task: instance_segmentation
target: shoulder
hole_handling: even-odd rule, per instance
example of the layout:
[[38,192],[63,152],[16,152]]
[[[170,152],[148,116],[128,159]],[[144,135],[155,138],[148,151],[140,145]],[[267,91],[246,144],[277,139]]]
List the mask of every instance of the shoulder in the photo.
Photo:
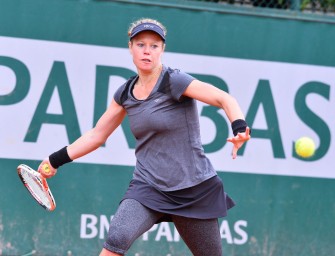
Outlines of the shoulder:
[[136,76],[132,76],[122,85],[118,88],[114,95],[114,100],[120,105],[122,105],[124,101],[128,98],[128,95],[129,89],[134,80],[138,77]]
[[195,78],[189,74],[179,69],[173,68],[168,67],[167,69],[167,73],[169,74],[171,84],[174,85],[181,85],[190,84]]
[[164,67],[164,72],[162,82],[159,91],[165,93],[169,92],[172,96],[172,97],[180,102],[181,96],[185,90],[195,78],[185,72],[184,72],[179,69],[175,69],[168,67]]
[[188,84],[195,79],[194,77],[187,73],[181,70],[176,68],[166,67],[164,65],[163,74],[163,78],[164,82],[169,82],[170,86],[172,85],[179,84]]
[[165,70],[165,72],[169,74],[170,77],[177,76],[181,76],[188,75],[188,74],[181,70],[177,68],[166,67]]

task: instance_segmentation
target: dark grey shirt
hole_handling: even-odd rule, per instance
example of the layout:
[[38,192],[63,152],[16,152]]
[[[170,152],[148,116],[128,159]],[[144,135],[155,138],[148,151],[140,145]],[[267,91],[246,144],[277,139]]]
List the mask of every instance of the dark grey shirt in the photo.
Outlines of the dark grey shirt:
[[156,84],[148,98],[144,100],[137,100],[132,93],[133,87],[138,77],[135,78],[121,86],[116,92],[114,96],[115,101],[124,107],[128,115],[130,123],[130,127],[136,139],[136,148],[135,152],[137,160],[134,175],[134,179],[144,181],[163,191],[172,191],[194,186],[216,175],[216,173],[210,162],[204,153],[201,141],[198,112],[195,100],[181,95],[195,78],[183,72],[163,66],[163,70]]

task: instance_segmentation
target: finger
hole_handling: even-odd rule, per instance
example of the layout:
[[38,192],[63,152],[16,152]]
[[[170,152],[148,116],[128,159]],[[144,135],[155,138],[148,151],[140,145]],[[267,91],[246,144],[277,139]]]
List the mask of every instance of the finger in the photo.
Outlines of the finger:
[[41,169],[43,170],[44,174],[49,175],[51,174],[51,170],[49,164],[46,163],[42,165]]
[[49,178],[53,177],[56,173],[57,172],[51,172],[50,174],[46,174],[42,172],[40,172],[43,177],[45,178]]
[[250,133],[250,128],[248,127],[246,127],[246,133],[249,137]]
[[232,155],[232,159],[236,159],[237,155],[238,148],[235,146],[233,148]]
[[39,171],[39,173],[40,173],[42,177],[47,178],[49,178],[49,175],[45,174],[43,171]]
[[46,178],[50,178],[55,175],[56,171],[50,167],[51,166],[47,163],[42,163],[39,168],[38,171],[40,172],[42,176]]
[[250,137],[251,139],[250,131],[251,131],[249,127],[247,127],[246,130],[246,135],[249,141]]

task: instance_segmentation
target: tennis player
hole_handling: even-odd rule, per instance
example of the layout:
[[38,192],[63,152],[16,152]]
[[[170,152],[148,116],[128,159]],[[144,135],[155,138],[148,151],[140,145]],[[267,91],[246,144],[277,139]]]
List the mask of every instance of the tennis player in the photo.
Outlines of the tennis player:
[[126,115],[128,115],[132,132],[137,140],[135,153],[137,159],[132,180],[110,224],[109,231],[100,256],[125,255],[135,240],[155,224],[164,221],[172,221],[193,255],[200,256],[206,255],[217,256],[222,255],[222,245],[219,231],[218,218],[227,216],[227,210],[234,206],[233,200],[225,193],[223,184],[203,150],[200,135],[199,121],[196,100],[223,109],[231,123],[234,136],[226,140],[233,144],[232,157],[236,158],[238,149],[250,138],[250,131],[243,114],[235,98],[212,85],[203,82],[182,71],[162,65],[161,58],[165,50],[166,28],[159,22],[152,19],[141,19],[130,25],[129,32],[129,49],[138,74],[130,79],[117,90],[111,103],[94,128],[90,130],[70,145],[50,155],[41,164],[47,163],[52,166],[49,174],[41,172],[46,177],[52,177],[60,166],[87,154],[100,147],[120,124]]

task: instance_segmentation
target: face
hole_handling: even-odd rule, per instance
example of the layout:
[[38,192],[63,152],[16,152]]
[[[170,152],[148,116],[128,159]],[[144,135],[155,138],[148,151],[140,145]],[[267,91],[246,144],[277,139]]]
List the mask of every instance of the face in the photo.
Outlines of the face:
[[161,57],[164,51],[165,44],[159,35],[154,32],[150,31],[143,31],[134,37],[130,43],[129,41],[129,46],[130,52],[133,58],[133,62],[139,71],[147,73],[153,72],[155,69],[161,65]]

